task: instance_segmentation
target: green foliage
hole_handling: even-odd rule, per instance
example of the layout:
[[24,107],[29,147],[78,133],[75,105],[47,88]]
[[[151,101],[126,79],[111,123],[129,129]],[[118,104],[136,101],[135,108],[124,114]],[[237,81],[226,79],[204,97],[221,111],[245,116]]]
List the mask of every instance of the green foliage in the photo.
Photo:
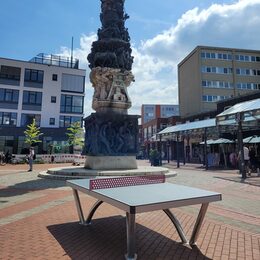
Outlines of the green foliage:
[[37,128],[36,123],[34,118],[33,121],[31,124],[27,125],[27,129],[24,131],[25,137],[25,143],[30,144],[28,145],[33,146],[38,143],[43,142],[39,139],[42,134],[40,131],[40,127],[38,127]]
[[159,156],[159,152],[155,149],[150,149],[149,154],[151,159],[157,159]]
[[84,143],[83,133],[83,129],[80,122],[73,122],[70,127],[67,128],[67,132],[68,131],[66,134],[68,138],[68,141],[69,145],[74,146],[78,146],[83,147]]

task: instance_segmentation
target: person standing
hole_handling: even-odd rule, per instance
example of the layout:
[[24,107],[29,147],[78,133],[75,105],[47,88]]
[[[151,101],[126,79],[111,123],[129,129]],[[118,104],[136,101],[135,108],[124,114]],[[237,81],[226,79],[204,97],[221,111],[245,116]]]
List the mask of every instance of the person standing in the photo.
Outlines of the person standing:
[[29,170],[27,171],[32,171],[33,169],[33,163],[35,152],[34,153],[34,148],[32,147],[30,147],[28,158],[29,166]]
[[[245,145],[243,148],[244,162],[246,174],[248,174],[249,177],[251,174],[249,170],[249,158],[250,160],[249,155],[249,150]],[[241,159],[241,155],[239,151],[239,159],[241,162],[242,157]]]

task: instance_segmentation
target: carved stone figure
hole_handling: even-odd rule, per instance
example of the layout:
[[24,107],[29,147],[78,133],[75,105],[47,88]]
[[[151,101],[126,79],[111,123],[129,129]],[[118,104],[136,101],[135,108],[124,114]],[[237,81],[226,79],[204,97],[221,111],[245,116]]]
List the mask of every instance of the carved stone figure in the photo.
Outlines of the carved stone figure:
[[[91,69],[100,66],[102,67],[119,68],[122,70],[131,70],[133,61],[133,57],[131,56],[132,50],[129,43],[130,39],[128,31],[125,27],[125,21],[130,17],[124,13],[124,0],[101,0],[101,7],[102,13],[100,14],[100,18],[102,26],[98,31],[98,40],[95,42],[93,42],[91,52],[88,56],[89,66]],[[125,43],[125,46],[122,48],[118,48],[116,41],[119,43]]]

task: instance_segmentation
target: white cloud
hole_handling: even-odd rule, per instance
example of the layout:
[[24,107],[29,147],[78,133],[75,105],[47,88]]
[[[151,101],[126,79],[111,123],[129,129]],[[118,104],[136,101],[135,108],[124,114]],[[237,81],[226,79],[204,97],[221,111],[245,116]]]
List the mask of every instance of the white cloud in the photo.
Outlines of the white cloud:
[[[177,22],[176,24],[151,39],[141,42],[139,46],[132,46],[134,59],[133,70],[136,80],[129,88],[129,93],[132,100],[133,107],[129,112],[132,114],[140,114],[140,105],[146,103],[169,103],[175,104],[178,102],[177,79],[177,64],[190,52],[198,45],[202,45],[237,48],[252,49],[259,49],[260,41],[260,0],[241,0],[231,4],[212,4],[209,8],[200,10],[199,8],[195,8],[184,13]],[[97,37],[93,34],[81,36],[80,49],[74,50],[74,56],[80,59],[82,65],[87,68],[87,56],[90,51],[91,44]],[[90,113],[92,93],[94,92],[87,79],[87,95],[85,107],[86,109],[86,115]],[[62,48],[62,51],[65,55],[70,53],[67,48]]]

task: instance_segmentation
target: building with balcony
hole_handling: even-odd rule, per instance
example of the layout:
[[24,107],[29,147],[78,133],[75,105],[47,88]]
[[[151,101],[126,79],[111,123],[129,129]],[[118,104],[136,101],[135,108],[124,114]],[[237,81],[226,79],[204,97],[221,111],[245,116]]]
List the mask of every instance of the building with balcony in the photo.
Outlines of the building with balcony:
[[42,133],[42,141],[37,148],[39,153],[47,153],[49,144],[51,144],[61,148],[67,139],[65,132],[67,127],[72,123],[78,121],[82,121],[83,115],[85,88],[85,70],[79,68],[79,61],[75,59],[65,58],[55,55],[40,54],[29,61],[23,61],[4,58],[0,58],[0,151],[8,151],[11,153],[20,154],[25,152],[24,135],[24,131],[34,118]]
[[219,101],[260,91],[260,51],[254,50],[223,48],[204,46],[197,46],[191,53],[178,64],[178,79],[179,95],[180,117],[186,117],[191,116],[199,113],[203,113],[209,111],[216,110],[217,107],[216,103]]

